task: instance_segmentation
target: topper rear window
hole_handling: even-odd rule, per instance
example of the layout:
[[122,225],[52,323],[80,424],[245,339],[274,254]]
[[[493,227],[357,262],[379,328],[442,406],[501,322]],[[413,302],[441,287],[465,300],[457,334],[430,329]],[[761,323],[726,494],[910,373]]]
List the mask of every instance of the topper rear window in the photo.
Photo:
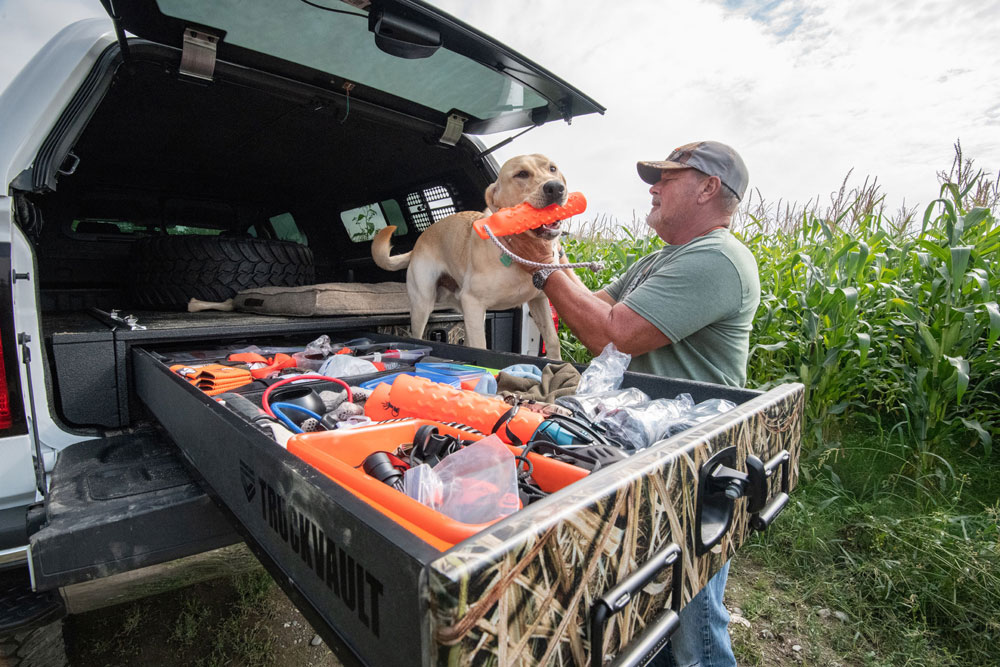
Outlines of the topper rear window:
[[263,53],[318,70],[382,91],[443,113],[455,110],[479,119],[492,119],[505,114],[516,114],[548,105],[548,100],[526,86],[466,56],[441,48],[428,58],[406,59],[387,54],[376,46],[369,31],[367,14],[337,0],[322,0],[322,4],[341,11],[327,11],[298,0],[271,0],[267,2],[241,3],[237,12],[228,3],[206,2],[202,0],[156,0],[160,11],[165,15],[224,30],[226,43]]

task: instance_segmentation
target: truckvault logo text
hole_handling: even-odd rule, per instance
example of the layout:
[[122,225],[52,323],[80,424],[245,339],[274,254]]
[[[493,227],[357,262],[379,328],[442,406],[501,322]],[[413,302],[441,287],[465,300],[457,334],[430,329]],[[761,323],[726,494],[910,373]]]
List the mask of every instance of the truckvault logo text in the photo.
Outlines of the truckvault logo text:
[[308,567],[310,571],[336,595],[350,611],[356,611],[359,620],[378,637],[380,633],[379,604],[384,588],[382,583],[327,535],[312,518],[290,503],[262,477],[257,477],[256,486],[260,493],[256,494],[253,489],[253,481],[248,489],[244,472],[250,468],[241,462],[241,475],[248,502],[252,502],[254,495],[259,495],[262,518],[270,527]]
[[241,460],[240,463],[241,483],[248,502],[252,502],[256,493],[256,489],[254,481],[255,474],[252,468],[247,464]]

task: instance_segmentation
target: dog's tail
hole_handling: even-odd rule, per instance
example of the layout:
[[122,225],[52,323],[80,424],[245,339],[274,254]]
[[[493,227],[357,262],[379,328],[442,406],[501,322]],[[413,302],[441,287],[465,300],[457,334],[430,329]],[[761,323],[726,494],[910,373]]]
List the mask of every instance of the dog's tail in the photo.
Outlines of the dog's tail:
[[390,256],[391,246],[391,237],[397,227],[393,226],[388,226],[379,231],[373,239],[372,244],[371,252],[376,265],[385,270],[390,271],[397,271],[406,268],[410,262],[410,252],[394,256]]

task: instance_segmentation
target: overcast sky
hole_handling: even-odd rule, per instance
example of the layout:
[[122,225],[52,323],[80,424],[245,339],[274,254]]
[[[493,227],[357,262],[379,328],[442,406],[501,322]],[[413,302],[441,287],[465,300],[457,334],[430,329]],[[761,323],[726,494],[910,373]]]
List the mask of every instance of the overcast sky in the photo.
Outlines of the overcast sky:
[[[607,112],[533,130],[496,154],[500,161],[518,153],[541,152],[554,158],[568,177],[570,189],[583,191],[590,203],[589,212],[628,220],[649,210],[649,194],[635,172],[636,159],[663,159],[674,147],[694,140],[715,139],[731,144],[742,154],[750,170],[750,183],[766,200],[805,201],[819,197],[824,204],[853,167],[852,184],[860,184],[866,175],[877,176],[892,210],[901,203],[926,205],[937,193],[935,171],[949,167],[955,141],[960,138],[965,154],[996,178],[1000,157],[1000,0],[628,0],[624,3],[593,0],[505,0],[501,1],[437,0],[432,3],[498,39],[552,71],[607,107]],[[62,27],[78,19],[105,15],[98,0],[0,0],[0,89],[4,88],[30,56]]]

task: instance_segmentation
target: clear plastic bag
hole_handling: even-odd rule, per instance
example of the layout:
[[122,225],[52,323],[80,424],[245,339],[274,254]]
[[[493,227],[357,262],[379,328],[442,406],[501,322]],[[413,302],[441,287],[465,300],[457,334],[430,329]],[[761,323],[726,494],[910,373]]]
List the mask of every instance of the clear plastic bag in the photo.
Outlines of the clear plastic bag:
[[497,436],[491,435],[446,457],[432,469],[424,463],[409,469],[404,475],[404,492],[409,496],[457,521],[473,524],[485,523],[507,516],[520,508],[518,492],[516,462],[514,456]]
[[591,421],[595,420],[600,413],[619,408],[630,407],[639,407],[650,402],[650,397],[642,391],[636,388],[630,388],[622,390],[615,390],[586,394],[577,394],[557,398],[555,403],[571,410],[576,415]]
[[328,335],[324,334],[307,344],[303,351],[307,354],[315,354],[324,356],[328,356],[332,352],[333,348],[331,341]]
[[312,370],[316,370],[320,368],[333,349],[329,336],[324,334],[318,338],[310,342],[304,349],[297,352],[292,355],[295,360],[298,367]]
[[589,394],[617,390],[621,385],[624,373],[631,359],[631,355],[619,352],[613,343],[608,343],[599,355],[593,359],[583,372],[575,393],[580,394]]
[[684,419],[694,406],[693,400],[689,394],[682,394],[675,399],[655,399],[641,406],[613,408],[598,415],[595,423],[605,428],[608,436],[616,440],[624,447],[635,450],[644,449],[663,437],[671,426]]
[[722,399],[711,399],[695,404],[690,394],[684,393],[679,395],[674,399],[658,399],[641,406],[629,406],[605,410],[595,420],[598,425],[606,429],[607,435],[627,449],[639,450],[649,446],[660,440],[667,438],[736,407],[733,402]]
[[373,374],[378,372],[378,369],[372,362],[345,354],[328,357],[319,368],[317,372],[322,375],[338,378]]
[[406,470],[403,478],[404,494],[433,509],[440,511],[443,498],[443,485],[440,479],[431,466],[425,463],[421,463]]
[[666,432],[660,435],[661,439],[672,436],[720,414],[727,412],[736,407],[736,403],[723,399],[709,399],[693,406],[687,413],[682,420],[670,425]]

